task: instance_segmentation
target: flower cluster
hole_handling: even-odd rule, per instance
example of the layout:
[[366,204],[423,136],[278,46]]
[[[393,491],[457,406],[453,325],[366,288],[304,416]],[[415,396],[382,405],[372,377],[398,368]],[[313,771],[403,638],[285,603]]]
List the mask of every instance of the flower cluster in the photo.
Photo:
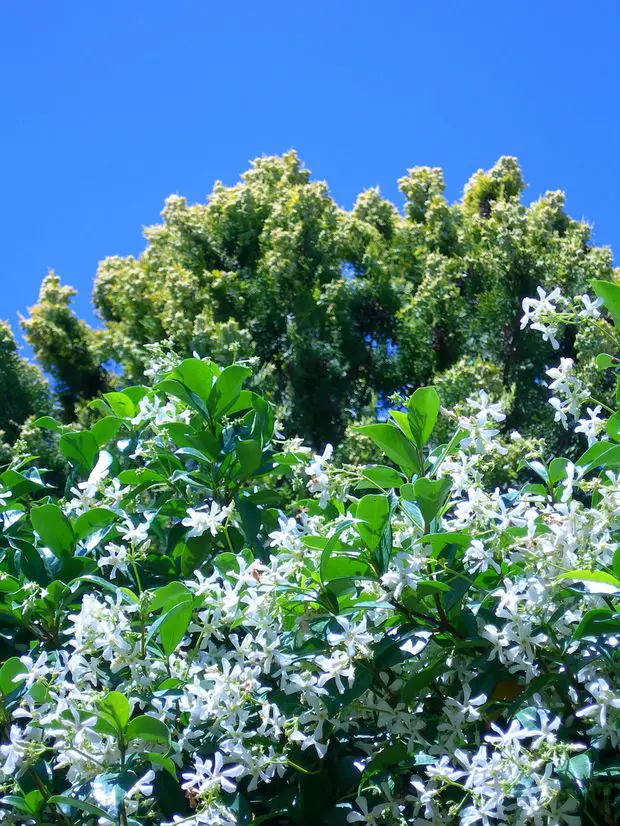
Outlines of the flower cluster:
[[[243,364],[221,369],[211,362],[189,359],[176,365],[155,385],[106,395],[99,406],[107,424],[60,439],[75,475],[67,497],[57,497],[27,464],[0,473],[2,641],[0,778],[2,823],[116,826],[357,823],[391,826],[490,825],[577,826],[603,814],[608,778],[616,776],[620,730],[620,691],[617,684],[620,483],[618,450],[590,426],[591,447],[577,460],[526,461],[524,483],[516,489],[485,490],[479,462],[502,461],[503,410],[484,393],[469,400],[470,416],[462,415],[448,445],[433,444],[432,435],[441,404],[433,388],[418,390],[391,421],[362,428],[386,455],[386,464],[337,470],[330,467],[331,447],[315,455],[296,440],[274,440],[274,415],[266,401],[241,387],[249,372]],[[564,361],[551,377],[562,410],[576,416],[582,395]],[[291,502],[291,491],[304,477],[308,494]],[[530,318],[541,318],[536,304],[528,304]]]

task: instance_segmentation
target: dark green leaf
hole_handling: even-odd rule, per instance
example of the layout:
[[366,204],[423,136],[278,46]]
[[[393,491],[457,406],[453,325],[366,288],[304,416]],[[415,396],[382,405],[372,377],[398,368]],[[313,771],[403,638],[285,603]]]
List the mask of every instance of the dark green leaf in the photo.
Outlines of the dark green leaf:
[[248,477],[260,467],[262,463],[262,447],[259,440],[251,439],[241,439],[237,441],[235,450],[240,464],[243,476]]

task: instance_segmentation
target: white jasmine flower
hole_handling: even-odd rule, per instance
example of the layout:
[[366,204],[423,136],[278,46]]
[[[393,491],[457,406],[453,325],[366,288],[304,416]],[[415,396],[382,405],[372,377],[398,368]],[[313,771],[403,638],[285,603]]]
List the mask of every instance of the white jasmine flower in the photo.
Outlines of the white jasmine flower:
[[208,530],[212,536],[216,536],[219,527],[227,518],[232,510],[232,504],[222,507],[213,501],[198,509],[188,508],[187,515],[182,521],[183,526],[192,528],[187,534],[187,538],[200,536]]

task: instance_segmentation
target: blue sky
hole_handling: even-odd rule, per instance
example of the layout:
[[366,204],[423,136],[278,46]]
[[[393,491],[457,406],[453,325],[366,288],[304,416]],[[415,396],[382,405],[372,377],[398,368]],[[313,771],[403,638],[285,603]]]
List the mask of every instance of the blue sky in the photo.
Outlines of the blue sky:
[[233,185],[253,157],[296,149],[316,178],[326,179],[337,202],[350,207],[359,191],[375,185],[400,204],[396,181],[411,165],[443,166],[451,201],[460,197],[464,183],[477,168],[490,166],[502,154],[518,155],[529,187],[525,197],[533,199],[548,189],[565,189],[570,215],[592,222],[596,241],[620,250],[620,155],[619,151],[620,7],[616,0],[550,0],[466,3],[461,0],[262,2],[216,2],[211,0],[71,2],[63,0],[26,0],[3,4],[0,13],[0,139],[2,146],[0,315],[17,327],[17,315],[36,300],[39,283],[49,267],[80,291],[75,306],[91,321],[90,292],[98,261],[108,255],[138,254],[143,247],[142,227],[157,221],[165,196],[176,191],[192,201],[203,200],[217,178]]

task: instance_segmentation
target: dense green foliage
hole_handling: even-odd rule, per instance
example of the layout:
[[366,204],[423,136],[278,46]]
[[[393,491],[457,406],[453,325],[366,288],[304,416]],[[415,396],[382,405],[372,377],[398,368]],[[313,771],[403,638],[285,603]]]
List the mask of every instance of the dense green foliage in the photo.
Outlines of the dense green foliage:
[[[576,460],[531,454],[528,441],[513,435],[522,462],[519,486],[504,492],[485,486],[486,466],[507,461],[500,431],[507,427],[501,403],[481,391],[465,401],[462,415],[443,409],[434,387],[419,387],[387,421],[360,428],[393,465],[331,465],[331,448],[316,455],[298,439],[278,436],[272,406],[247,386],[251,371],[244,363],[221,368],[211,360],[190,358],[150,371],[154,383],[103,394],[89,406],[98,418],[87,428],[68,428],[46,416],[38,426],[54,433],[71,469],[65,492],[59,496],[30,458],[0,474],[0,821],[17,826],[325,826],[573,826],[617,823],[620,732],[618,669],[620,573],[620,414],[612,392],[580,418],[593,397],[568,358],[546,372],[558,427],[575,423],[590,445]],[[600,354],[596,367],[620,387],[617,328],[620,323],[620,286],[594,281],[611,320],[592,298],[572,302],[557,291],[526,300],[522,324],[552,339],[561,325],[600,331],[613,355]],[[441,418],[452,433],[448,443],[439,444]]]
[[0,466],[10,462],[13,455],[20,452],[45,456],[48,460],[48,466],[57,467],[58,457],[52,441],[37,428],[32,426],[34,419],[51,413],[53,409],[53,401],[51,392],[39,369],[24,358],[20,357],[14,335],[8,324],[0,322]]
[[[223,366],[238,358],[256,358],[255,384],[277,405],[290,430],[316,445],[325,440],[340,442],[350,421],[374,417],[377,402],[433,381],[447,407],[483,386],[507,404],[510,424],[525,433],[555,437],[540,380],[552,354],[551,346],[519,326],[522,299],[541,285],[548,291],[557,286],[569,297],[583,292],[591,278],[613,279],[610,250],[591,247],[589,227],[566,216],[562,193],[550,192],[527,208],[520,201],[525,184],[515,158],[502,157],[489,172],[478,171],[467,184],[462,200],[451,206],[445,198],[442,170],[416,167],[398,182],[405,199],[402,214],[374,188],[362,193],[351,211],[339,208],[324,183],[312,181],[295,153],[258,159],[235,187],[217,183],[206,204],[188,205],[182,197],[168,198],[159,224],[145,230],[148,246],[139,258],[108,257],[100,264],[94,287],[94,304],[104,326],[95,331],[76,318],[70,307],[71,288],[61,287],[54,274],[44,279],[39,300],[23,327],[41,365],[55,377],[62,406],[70,417],[76,404],[118,380],[104,369],[109,361],[121,365],[126,382],[142,381],[149,353],[143,345],[160,343],[182,356],[207,355]],[[559,331],[560,356],[595,355],[601,342],[576,340],[571,329]]]

